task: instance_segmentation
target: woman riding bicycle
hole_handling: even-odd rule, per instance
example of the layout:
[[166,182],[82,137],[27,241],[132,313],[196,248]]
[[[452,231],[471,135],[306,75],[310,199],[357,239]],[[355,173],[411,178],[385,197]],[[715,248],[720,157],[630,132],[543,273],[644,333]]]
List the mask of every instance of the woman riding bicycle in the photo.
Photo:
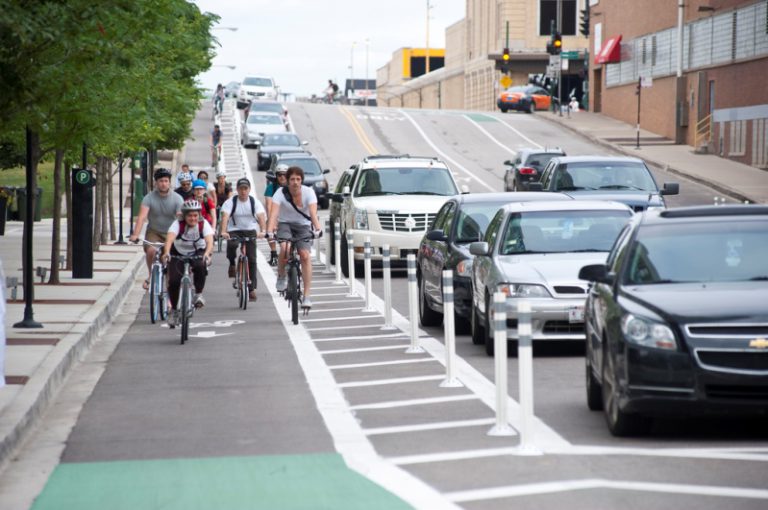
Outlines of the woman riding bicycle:
[[216,215],[216,209],[213,201],[207,194],[207,187],[205,182],[200,179],[195,179],[192,186],[194,194],[194,198],[201,206],[201,215],[211,226],[214,232],[216,231],[216,224],[217,220]]
[[[293,239],[301,261],[301,272],[304,283],[304,291],[303,308],[311,308],[312,304],[310,297],[312,276],[310,255],[311,243],[308,239],[322,235],[321,225],[317,216],[317,198],[312,188],[303,185],[304,173],[300,167],[295,166],[288,168],[286,173],[288,185],[275,193],[273,197],[269,220],[268,232],[276,234],[279,239]],[[278,267],[277,289],[280,293],[287,288],[287,279],[285,269],[288,251],[285,241],[281,246]]]
[[[272,208],[272,198],[277,191],[284,187],[287,183],[287,175],[288,165],[284,164],[278,164],[275,170],[274,180],[269,180],[269,174],[267,177],[269,182],[268,182],[264,192],[267,214],[268,218],[272,216],[271,210]],[[276,243],[273,241],[269,241],[271,253],[269,264],[273,266],[277,265],[278,258],[277,256]]]
[[175,328],[178,318],[177,308],[180,286],[184,268],[184,261],[174,257],[200,255],[200,259],[191,260],[190,265],[192,271],[196,296],[194,306],[198,308],[204,306],[205,302],[202,295],[204,289],[207,273],[207,266],[210,265],[213,246],[213,230],[211,226],[201,215],[201,204],[193,199],[185,201],[181,209],[183,219],[173,222],[168,231],[163,254],[163,259],[168,265],[168,290],[171,301],[172,311],[168,318],[168,325]]

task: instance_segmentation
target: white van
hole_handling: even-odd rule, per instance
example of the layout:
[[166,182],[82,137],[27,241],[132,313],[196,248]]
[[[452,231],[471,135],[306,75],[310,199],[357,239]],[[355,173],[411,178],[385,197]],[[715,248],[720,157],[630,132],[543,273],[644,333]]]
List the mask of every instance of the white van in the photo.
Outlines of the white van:
[[257,76],[246,76],[241,83],[237,97],[237,107],[241,109],[246,107],[252,100],[275,100],[277,97],[277,89],[273,79],[269,77]]

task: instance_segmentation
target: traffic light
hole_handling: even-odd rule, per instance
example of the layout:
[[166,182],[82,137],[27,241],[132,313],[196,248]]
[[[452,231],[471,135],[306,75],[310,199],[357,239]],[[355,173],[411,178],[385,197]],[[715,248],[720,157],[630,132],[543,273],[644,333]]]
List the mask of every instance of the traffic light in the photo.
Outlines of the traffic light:
[[509,48],[505,48],[503,49],[502,60],[502,71],[506,74],[509,70],[510,53]]
[[560,32],[555,32],[552,37],[553,55],[559,55],[562,50],[562,36]]
[[590,29],[590,20],[589,22],[590,14],[590,8],[588,3],[582,11],[581,10],[582,17],[580,25],[580,32],[584,37],[589,37]]

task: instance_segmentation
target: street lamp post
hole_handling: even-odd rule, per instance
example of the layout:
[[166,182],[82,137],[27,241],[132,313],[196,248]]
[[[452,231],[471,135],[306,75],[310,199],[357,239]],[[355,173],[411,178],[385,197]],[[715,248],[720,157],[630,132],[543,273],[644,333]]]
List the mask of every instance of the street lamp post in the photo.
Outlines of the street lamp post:
[[426,0],[426,44],[425,67],[425,74],[428,74],[430,71],[430,11],[432,9],[431,0]]
[[234,32],[238,30],[238,28],[236,27],[229,27],[223,26],[225,27],[212,27],[211,30],[226,30]]
[[366,90],[365,107],[369,106],[370,85],[369,84],[369,39],[367,38],[365,39],[366,51],[366,60],[365,67],[366,65],[365,77],[366,85],[365,83]]
[[350,53],[350,91],[350,96],[354,95],[355,89],[354,65],[354,50],[356,45],[356,41],[353,41],[351,46]]

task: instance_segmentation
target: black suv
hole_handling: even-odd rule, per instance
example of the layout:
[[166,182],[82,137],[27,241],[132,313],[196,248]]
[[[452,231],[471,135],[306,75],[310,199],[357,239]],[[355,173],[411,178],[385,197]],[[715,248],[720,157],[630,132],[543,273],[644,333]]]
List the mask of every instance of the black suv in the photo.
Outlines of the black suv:
[[608,428],[616,436],[638,434],[648,430],[653,416],[672,414],[768,414],[768,231],[768,206],[738,205],[651,210],[635,216],[620,234],[605,264],[585,266],[578,277],[593,282],[585,305],[587,404],[592,411],[603,408]]
[[567,155],[561,148],[548,148],[540,149],[526,148],[519,151],[517,157],[513,160],[507,160],[503,163],[508,166],[505,172],[504,181],[504,191],[526,191],[528,188],[528,183],[532,181],[537,181],[541,178],[541,173],[547,164],[553,157]]

